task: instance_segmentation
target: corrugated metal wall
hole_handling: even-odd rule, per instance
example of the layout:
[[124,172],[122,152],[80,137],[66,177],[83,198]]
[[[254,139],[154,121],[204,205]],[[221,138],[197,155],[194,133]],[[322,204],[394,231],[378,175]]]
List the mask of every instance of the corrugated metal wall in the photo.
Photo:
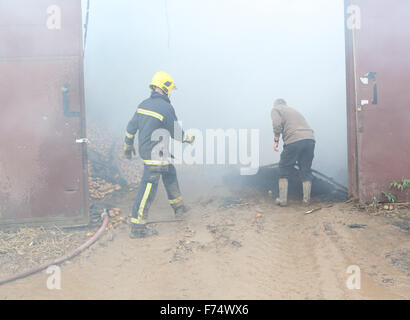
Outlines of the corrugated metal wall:
[[0,38],[3,44],[0,48],[0,95],[1,99],[0,118],[0,225],[26,222],[43,224],[50,222],[62,225],[80,225],[88,223],[87,165],[85,144],[76,143],[76,140],[85,136],[85,119],[83,81],[82,28],[80,1],[60,0],[0,0]]

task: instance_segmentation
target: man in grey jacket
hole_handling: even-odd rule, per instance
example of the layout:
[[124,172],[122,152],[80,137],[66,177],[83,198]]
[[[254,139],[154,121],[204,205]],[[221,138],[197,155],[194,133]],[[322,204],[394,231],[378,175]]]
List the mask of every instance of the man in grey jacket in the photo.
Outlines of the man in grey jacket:
[[310,198],[312,179],[311,167],[314,156],[315,140],[314,133],[303,116],[296,110],[288,106],[285,100],[281,99],[277,99],[274,104],[271,114],[274,133],[275,136],[274,149],[278,153],[279,140],[281,135],[284,143],[283,151],[281,154],[279,166],[280,170],[279,189],[279,197],[276,201],[279,206],[287,206],[288,180],[289,176],[294,166],[298,164],[300,171],[300,176],[303,183],[303,201],[306,205],[310,203]]

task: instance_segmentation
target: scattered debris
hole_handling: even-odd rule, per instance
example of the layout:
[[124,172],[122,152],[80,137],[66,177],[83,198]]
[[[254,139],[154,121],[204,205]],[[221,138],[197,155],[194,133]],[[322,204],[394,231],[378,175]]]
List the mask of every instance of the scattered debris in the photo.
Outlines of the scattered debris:
[[388,284],[394,284],[394,279],[390,278],[384,278],[382,281],[383,283]]
[[367,227],[367,225],[363,224],[352,224],[348,225],[349,228],[354,229],[363,229]]
[[124,224],[128,224],[127,223],[125,218],[121,216],[118,216],[113,219],[111,219],[107,227],[106,228],[107,231],[117,228],[120,225],[124,223]]
[[306,213],[304,214],[309,214],[313,213],[322,209],[321,207],[317,208],[304,212]]
[[169,262],[171,263],[179,261],[185,261],[190,258],[188,257],[192,254],[197,250],[205,248],[203,244],[202,246],[199,242],[186,239],[183,239],[178,241],[174,252]]
[[410,232],[410,219],[407,218],[407,219],[399,217],[396,221],[392,222],[393,225],[400,228],[401,229],[405,231]]
[[[309,214],[313,213],[322,209],[322,208],[323,207],[317,207],[319,208],[315,208],[305,212],[305,214]],[[333,207],[334,204],[333,203],[324,207],[323,208],[330,208]]]
[[247,206],[249,205],[248,203],[244,203],[241,198],[237,198],[230,197],[223,199],[221,205],[220,203],[219,208],[225,209],[243,207],[243,206]]
[[108,212],[110,217],[113,218],[117,217],[120,213],[121,210],[118,208],[112,208],[114,209],[110,209]]
[[106,196],[122,189],[122,188],[119,184],[113,185],[114,184],[108,182],[103,179],[96,177],[89,177],[89,193],[91,198],[94,199],[102,199],[106,197]]
[[86,238],[86,234],[91,231],[85,229],[79,230],[71,230],[67,232],[57,227],[43,228],[45,227],[34,227],[32,228],[21,228],[16,230],[0,231],[0,274],[6,275],[16,273],[60,257],[66,254],[76,248],[83,243]]
[[392,264],[405,273],[410,276],[410,250],[406,249],[404,250],[400,250],[386,254],[385,257],[390,259]]
[[239,248],[240,247],[242,247],[242,244],[239,242],[234,240],[230,243],[232,243],[232,245]]

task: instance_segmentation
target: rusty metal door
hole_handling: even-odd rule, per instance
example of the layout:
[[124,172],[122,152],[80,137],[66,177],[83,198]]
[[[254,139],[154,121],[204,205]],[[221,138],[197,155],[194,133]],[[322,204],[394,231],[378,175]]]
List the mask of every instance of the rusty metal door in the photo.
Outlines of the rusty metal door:
[[80,1],[64,0],[0,0],[0,38],[2,43],[0,50],[0,226],[19,223],[42,224],[50,223],[68,226],[87,224],[89,219],[88,202],[86,144],[80,139],[85,137],[85,113],[84,106],[81,10]]
[[[346,0],[347,87],[348,91],[349,153],[349,181],[351,195],[358,197],[363,202],[371,200],[374,196],[381,200],[386,200],[382,195],[381,191],[389,191],[389,185],[392,180],[400,181],[403,177],[410,178],[410,95],[409,91],[410,73],[410,1],[406,0]],[[403,193],[398,200],[405,200]]]

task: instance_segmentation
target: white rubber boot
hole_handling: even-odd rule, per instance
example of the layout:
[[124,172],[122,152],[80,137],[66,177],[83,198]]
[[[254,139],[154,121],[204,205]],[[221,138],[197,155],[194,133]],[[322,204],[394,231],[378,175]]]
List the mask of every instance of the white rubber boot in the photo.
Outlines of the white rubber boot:
[[310,181],[304,181],[303,184],[303,202],[305,205],[309,205],[310,204],[311,196],[311,190],[312,182]]
[[280,179],[279,180],[279,198],[276,199],[277,206],[278,205],[283,206],[287,206],[288,185],[288,179],[284,178]]

